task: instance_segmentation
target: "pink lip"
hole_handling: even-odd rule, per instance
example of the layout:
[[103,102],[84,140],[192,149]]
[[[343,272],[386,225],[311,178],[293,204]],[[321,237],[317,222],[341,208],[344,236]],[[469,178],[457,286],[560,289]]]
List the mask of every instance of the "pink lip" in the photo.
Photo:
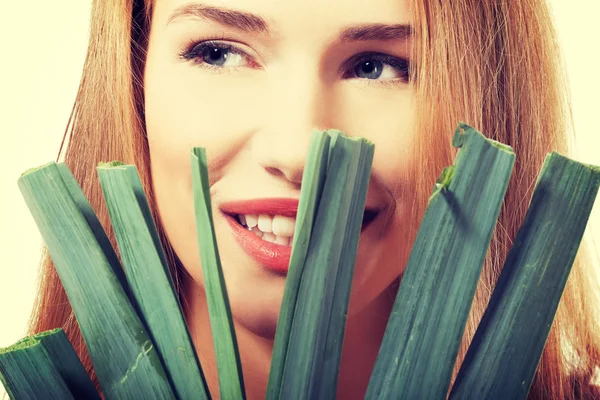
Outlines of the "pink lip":
[[269,198],[265,199],[244,200],[227,202],[220,205],[221,211],[228,214],[255,214],[282,215],[292,217],[296,217],[299,201],[298,199],[288,198]]
[[[220,204],[219,207],[223,215],[232,228],[235,238],[246,253],[263,266],[269,270],[279,274],[286,275],[288,271],[292,248],[291,246],[286,246],[265,241],[239,223],[236,215],[243,214],[251,214],[280,215],[296,217],[299,200],[290,198],[270,198],[266,199],[260,199],[233,201]],[[361,229],[364,230],[368,224]]]
[[236,239],[243,249],[249,255],[264,267],[276,273],[286,275],[288,270],[291,254],[292,247],[269,242],[260,238],[254,233],[247,229],[238,222],[235,216],[223,213],[227,221],[231,226]]
[[265,241],[260,238],[255,234],[242,226],[238,221],[236,215],[241,214],[250,214],[283,215],[292,217],[296,217],[299,201],[298,199],[286,198],[268,198],[227,202],[220,205],[219,207],[228,222],[232,228],[236,239],[246,253],[262,265],[273,272],[284,275],[287,274],[291,255],[292,246],[286,246]]

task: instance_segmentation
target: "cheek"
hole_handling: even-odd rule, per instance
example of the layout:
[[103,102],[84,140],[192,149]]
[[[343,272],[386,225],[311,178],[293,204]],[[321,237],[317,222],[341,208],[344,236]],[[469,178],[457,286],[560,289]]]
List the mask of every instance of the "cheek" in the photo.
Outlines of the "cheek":
[[411,160],[414,155],[418,138],[414,130],[415,118],[415,106],[414,91],[407,85],[405,89],[391,90],[387,88],[358,88],[355,84],[348,82],[340,90],[337,102],[334,109],[335,115],[345,126],[339,129],[345,129],[353,135],[362,136],[375,143],[375,151],[373,163],[373,170],[386,187],[391,188],[408,185],[402,178],[407,176],[414,164]]
[[[177,187],[191,191],[191,177],[190,152],[193,147],[202,147],[206,149],[209,166],[218,160],[223,160],[257,118],[253,109],[244,105],[253,102],[249,101],[250,93],[255,92],[254,88],[238,85],[240,81],[201,70],[188,62],[173,61],[173,56],[162,50],[160,43],[152,47],[153,51],[149,53],[144,78],[146,127],[154,182],[157,196],[166,197],[165,193]],[[172,208],[164,206],[166,214],[170,213]]]
[[209,157],[225,150],[224,147],[252,123],[255,113],[245,105],[250,103],[249,88],[241,89],[232,85],[233,80],[210,75],[188,65],[160,65],[155,69],[150,69],[146,75],[146,120],[150,146],[159,147],[161,155],[179,158],[183,155],[187,156],[191,148],[195,146],[205,147]]
[[387,202],[391,201],[390,196],[394,197],[396,204],[393,213],[385,219],[390,222],[383,229],[375,243],[366,243],[364,250],[358,254],[352,295],[353,313],[363,309],[389,286],[401,273],[407,259],[409,250],[404,244],[409,243],[411,226],[407,226],[413,211],[412,207],[416,189],[414,156],[418,138],[414,130],[415,120],[415,103],[413,90],[407,86],[405,90],[384,88],[360,87],[350,81],[339,86],[333,111],[342,130],[354,135],[366,137],[376,145],[372,169],[372,177],[377,176],[379,187],[390,191],[385,196]]
[[149,54],[144,78],[146,127],[150,155],[153,186],[158,210],[167,236],[175,251],[194,280],[202,282],[195,227],[190,155],[192,147],[206,147],[208,159],[214,159],[224,152],[226,144],[231,140],[228,134],[234,127],[235,119],[227,118],[227,96],[224,91],[215,90],[216,84],[207,79],[199,80],[197,71],[189,65],[171,61],[166,55],[160,56],[160,46],[154,46],[154,52]]

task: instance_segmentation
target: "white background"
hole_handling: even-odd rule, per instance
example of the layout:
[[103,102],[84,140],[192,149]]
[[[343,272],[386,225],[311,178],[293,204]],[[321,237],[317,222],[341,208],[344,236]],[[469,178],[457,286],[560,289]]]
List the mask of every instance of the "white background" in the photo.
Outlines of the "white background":
[[[41,238],[17,187],[16,181],[23,171],[55,159],[77,90],[86,49],[91,1],[78,0],[38,1],[6,2],[0,6],[0,132],[1,137],[0,200],[0,247],[2,258],[0,266],[0,348],[8,346],[24,336],[35,293],[38,263],[40,258]],[[600,130],[596,119],[600,112],[600,54],[598,50],[600,3],[592,0],[551,0],[556,20],[567,61],[573,96],[573,104],[578,143],[580,150],[579,161],[600,165]],[[591,219],[600,222],[600,201],[597,201]],[[597,236],[598,223],[594,222],[593,232]]]

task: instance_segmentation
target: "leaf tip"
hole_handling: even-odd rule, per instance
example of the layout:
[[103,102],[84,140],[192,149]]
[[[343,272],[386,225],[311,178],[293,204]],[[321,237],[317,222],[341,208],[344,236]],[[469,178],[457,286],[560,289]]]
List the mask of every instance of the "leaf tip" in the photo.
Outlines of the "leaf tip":
[[110,162],[99,162],[97,166],[97,169],[102,169],[100,168],[107,169],[119,167],[125,166],[129,165],[120,161],[112,161]]
[[48,167],[49,166],[57,164],[53,161],[51,161],[40,166],[32,168],[30,168],[23,172],[20,176],[21,178],[26,176],[37,171],[42,170]]
[[462,147],[466,140],[466,139],[468,132],[473,130],[473,128],[461,121],[460,120],[456,129],[452,140],[452,144],[453,146],[458,148]]

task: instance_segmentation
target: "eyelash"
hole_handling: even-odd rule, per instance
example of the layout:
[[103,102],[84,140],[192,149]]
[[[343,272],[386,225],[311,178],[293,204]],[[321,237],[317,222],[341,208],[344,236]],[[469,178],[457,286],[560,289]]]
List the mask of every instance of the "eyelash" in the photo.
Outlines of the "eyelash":
[[[359,53],[344,63],[342,70],[343,78],[349,74],[353,74],[356,67],[359,62],[367,60],[373,60],[381,62],[394,68],[398,71],[401,77],[396,79],[384,80],[360,78],[354,78],[367,81],[368,85],[389,86],[395,86],[401,83],[407,84],[410,80],[410,63],[408,60],[392,56],[387,54],[374,52]],[[217,48],[243,57],[247,60],[251,60],[251,57],[245,52],[234,45],[216,40],[209,40],[207,41],[191,41],[178,55],[181,60],[190,62],[202,68],[210,70],[217,73],[225,73],[239,70],[245,67],[222,67],[209,64],[205,62],[202,58],[203,53],[208,50]]]
[[394,86],[400,83],[409,83],[410,79],[410,63],[408,60],[392,56],[384,53],[370,52],[365,53],[361,53],[354,56],[344,64],[343,72],[344,71],[343,77],[344,76],[349,73],[354,73],[354,71],[359,62],[369,60],[373,60],[381,62],[392,67],[398,71],[401,77],[396,79],[384,80],[362,79],[367,81],[368,84],[373,84],[387,86]]
[[219,73],[224,73],[226,69],[235,71],[243,67],[229,67],[225,68],[212,65],[205,63],[202,59],[203,52],[207,50],[216,48],[221,50],[225,50],[231,53],[240,55],[246,58],[250,58],[246,53],[235,46],[234,45],[213,40],[201,42],[193,41],[186,46],[179,54],[180,59],[191,62],[194,64],[206,69],[212,70]]

